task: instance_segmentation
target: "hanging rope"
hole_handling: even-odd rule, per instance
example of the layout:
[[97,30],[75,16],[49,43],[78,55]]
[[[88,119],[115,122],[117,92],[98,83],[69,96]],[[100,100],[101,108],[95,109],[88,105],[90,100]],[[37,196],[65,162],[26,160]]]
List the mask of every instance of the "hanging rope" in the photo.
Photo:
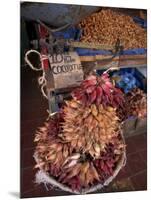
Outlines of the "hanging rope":
[[[42,76],[38,78],[38,82],[41,87],[41,91],[43,96],[47,99],[48,99],[47,95],[45,91],[46,85],[45,73],[44,69],[43,62],[45,59],[48,59],[48,56],[44,55],[41,55],[38,51],[34,50],[30,50],[26,52],[25,56],[25,60],[26,62],[32,70],[37,71],[43,71],[43,72]],[[28,58],[28,56],[32,53],[34,53],[38,54],[39,58],[40,56],[41,68],[37,68],[33,66],[33,65]]]
[[38,82],[41,87],[41,92],[43,96],[47,99],[48,99],[47,95],[45,91],[46,85],[45,73],[43,70],[43,75],[42,76],[38,78]]
[[41,68],[37,68],[33,66],[33,64],[29,61],[28,57],[31,53],[35,53],[38,54],[39,58],[40,56],[40,60],[42,60],[42,56],[38,51],[34,50],[30,50],[26,52],[25,56],[25,60],[28,65],[29,65],[32,70],[37,71],[42,71],[42,66]]

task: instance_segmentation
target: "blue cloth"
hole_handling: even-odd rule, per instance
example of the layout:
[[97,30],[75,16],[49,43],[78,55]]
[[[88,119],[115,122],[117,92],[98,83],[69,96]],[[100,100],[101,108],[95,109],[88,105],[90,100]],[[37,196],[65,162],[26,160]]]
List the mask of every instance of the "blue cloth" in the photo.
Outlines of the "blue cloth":
[[59,31],[52,34],[57,38],[72,39],[78,41],[80,37],[82,30],[79,29],[73,26],[74,27],[69,27],[69,28],[63,31]]
[[120,69],[117,73],[117,71],[112,73],[112,77],[119,77],[120,79],[116,81],[116,86],[120,88],[125,92],[123,93],[127,93],[133,89],[137,87],[143,89],[144,89],[144,85],[142,81],[142,77],[140,73],[137,69],[133,68],[129,69]]
[[112,55],[111,51],[103,50],[97,50],[82,48],[77,48],[75,49],[79,56],[88,56],[103,55]]
[[[138,87],[146,92],[146,85],[145,85],[143,80],[145,79],[143,75],[135,68],[123,68],[118,71],[116,71],[110,72],[110,76],[114,78],[115,76],[117,79],[117,81],[115,81],[116,85],[116,87],[120,88],[125,93],[127,93],[133,89],[133,88]],[[105,71],[103,70],[97,70],[97,74],[100,75]]]
[[143,54],[147,54],[147,49],[143,48],[137,48],[133,49],[125,50],[122,52],[121,51],[121,55],[135,55],[140,54],[138,55]]
[[112,77],[113,77],[113,78],[118,76],[119,78],[120,76],[120,80],[116,81],[116,86],[122,89],[123,89],[124,92],[127,93],[132,90],[132,89],[137,87],[137,81],[135,77],[134,77],[132,73],[124,72],[126,73],[122,72],[121,73],[115,72],[117,73],[114,73]]
[[147,20],[145,20],[141,18],[137,17],[133,17],[134,22],[137,23],[143,28],[147,29]]

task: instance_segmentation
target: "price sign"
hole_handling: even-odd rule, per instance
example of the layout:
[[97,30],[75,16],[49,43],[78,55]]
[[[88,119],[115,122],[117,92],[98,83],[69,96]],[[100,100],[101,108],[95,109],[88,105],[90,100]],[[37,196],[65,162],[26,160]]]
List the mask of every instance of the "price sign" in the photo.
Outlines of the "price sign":
[[[49,55],[50,71],[50,75],[46,75],[51,77],[51,80],[53,76],[53,84],[55,89],[59,89],[64,88],[74,87],[79,85],[83,79],[83,71],[79,56],[78,55],[76,52],[66,52],[68,53],[60,54],[54,54],[50,56]],[[47,79],[49,83],[49,77]]]

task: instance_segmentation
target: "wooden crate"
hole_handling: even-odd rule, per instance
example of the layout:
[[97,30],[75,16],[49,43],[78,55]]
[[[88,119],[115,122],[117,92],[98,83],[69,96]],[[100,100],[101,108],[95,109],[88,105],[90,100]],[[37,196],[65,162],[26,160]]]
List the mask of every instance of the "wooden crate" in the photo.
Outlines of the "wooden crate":
[[125,137],[130,137],[135,135],[144,134],[142,133],[147,133],[147,118],[139,119],[141,118],[132,118],[134,119],[129,119],[124,122],[123,125],[123,133]]

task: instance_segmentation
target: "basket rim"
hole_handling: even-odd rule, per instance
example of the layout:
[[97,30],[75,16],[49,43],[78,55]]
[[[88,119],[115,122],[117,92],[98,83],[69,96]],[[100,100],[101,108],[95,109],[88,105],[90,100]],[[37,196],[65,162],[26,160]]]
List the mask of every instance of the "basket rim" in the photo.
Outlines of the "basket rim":
[[[103,184],[99,183],[89,188],[85,188],[80,191],[76,190],[72,190],[69,186],[66,185],[61,183],[58,181],[52,176],[43,170],[41,166],[40,169],[36,174],[36,183],[40,182],[38,181],[39,177],[37,176],[43,176],[43,180],[39,181],[42,183],[49,184],[59,188],[62,190],[72,193],[79,194],[87,194],[99,190],[97,189],[102,189],[103,187],[108,185],[117,175],[122,168],[123,167],[125,166],[126,162],[126,152],[124,151],[119,161],[118,160],[117,166],[113,173],[114,174],[107,179],[105,181]],[[37,164],[38,164],[38,157],[36,153],[35,152],[33,156]]]

